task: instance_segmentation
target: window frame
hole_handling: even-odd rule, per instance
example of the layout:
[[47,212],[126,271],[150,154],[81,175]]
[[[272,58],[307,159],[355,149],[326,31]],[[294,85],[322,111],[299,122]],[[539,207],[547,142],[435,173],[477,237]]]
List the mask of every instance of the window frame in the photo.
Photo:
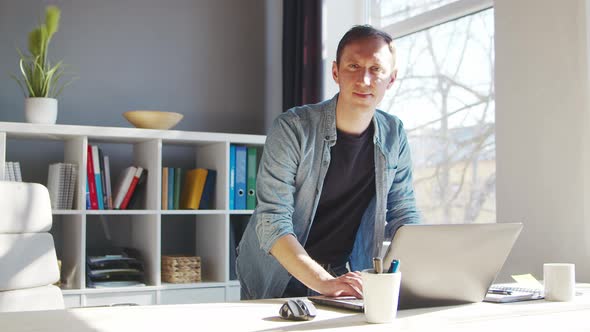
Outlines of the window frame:
[[[390,34],[394,40],[415,33],[470,15],[489,9],[494,7],[494,0],[457,0],[459,1],[453,2],[392,24],[380,28]],[[365,21],[372,25],[371,4],[372,0],[365,0]]]

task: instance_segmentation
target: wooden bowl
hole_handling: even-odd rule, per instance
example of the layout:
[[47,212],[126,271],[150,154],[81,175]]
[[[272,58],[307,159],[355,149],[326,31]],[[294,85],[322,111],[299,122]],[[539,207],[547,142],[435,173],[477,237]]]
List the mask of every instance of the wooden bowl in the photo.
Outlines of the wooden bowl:
[[128,111],[122,114],[127,120],[137,128],[154,129],[170,129],[176,125],[183,117],[183,115],[179,113],[148,110],[137,110],[133,111]]

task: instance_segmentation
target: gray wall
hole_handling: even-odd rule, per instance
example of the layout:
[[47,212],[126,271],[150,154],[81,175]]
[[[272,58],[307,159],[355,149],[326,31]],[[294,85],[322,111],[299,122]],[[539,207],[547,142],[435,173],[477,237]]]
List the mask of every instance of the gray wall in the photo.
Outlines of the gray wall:
[[[267,0],[100,0],[74,0],[52,1],[28,0],[0,0],[0,121],[24,122],[23,95],[16,83],[9,77],[9,73],[18,73],[18,59],[16,48],[26,49],[28,34],[37,23],[47,4],[57,4],[62,10],[61,26],[49,48],[49,59],[61,60],[71,65],[79,79],[65,89],[59,100],[58,124],[133,127],[121,116],[124,111],[138,109],[153,109],[183,113],[185,118],[173,129],[183,130],[255,134],[265,134],[266,91],[267,35]],[[46,183],[48,163],[63,161],[63,144],[27,141],[9,142],[7,149],[7,160],[21,162],[24,181]],[[115,171],[129,165],[129,147],[112,146],[108,150]],[[165,156],[166,166],[182,167],[182,161],[190,150],[176,151],[168,149]]]
[[136,109],[155,109],[182,113],[185,117],[175,129],[188,130],[264,134],[265,78],[265,0],[136,0],[114,1],[73,0],[55,1],[23,0],[0,0],[0,121],[24,121],[23,108],[23,96],[15,82],[7,74],[17,72],[18,60],[15,47],[26,48],[27,34],[37,22],[46,4],[57,4],[62,10],[61,26],[49,49],[50,59],[62,59],[73,67],[80,78],[59,97],[58,124],[66,124],[131,127],[121,115],[124,111]]

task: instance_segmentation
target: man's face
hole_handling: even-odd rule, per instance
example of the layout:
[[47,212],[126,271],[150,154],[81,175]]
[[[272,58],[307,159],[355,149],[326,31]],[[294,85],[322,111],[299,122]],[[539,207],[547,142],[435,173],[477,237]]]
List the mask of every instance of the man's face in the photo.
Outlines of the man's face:
[[373,112],[384,97],[386,90],[390,88],[395,80],[397,72],[394,68],[394,61],[393,56],[386,42],[380,38],[368,38],[355,41],[344,47],[339,64],[333,63],[332,74],[335,81],[339,86],[340,93],[338,103],[342,103],[346,108],[361,109]]

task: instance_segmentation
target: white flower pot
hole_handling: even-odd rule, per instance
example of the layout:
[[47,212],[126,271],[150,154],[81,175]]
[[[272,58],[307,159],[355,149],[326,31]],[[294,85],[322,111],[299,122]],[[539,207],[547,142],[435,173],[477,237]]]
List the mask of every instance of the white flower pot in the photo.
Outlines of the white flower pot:
[[55,124],[57,119],[58,103],[57,99],[53,98],[34,97],[30,98],[25,98],[25,115],[26,121],[30,123],[45,124]]

